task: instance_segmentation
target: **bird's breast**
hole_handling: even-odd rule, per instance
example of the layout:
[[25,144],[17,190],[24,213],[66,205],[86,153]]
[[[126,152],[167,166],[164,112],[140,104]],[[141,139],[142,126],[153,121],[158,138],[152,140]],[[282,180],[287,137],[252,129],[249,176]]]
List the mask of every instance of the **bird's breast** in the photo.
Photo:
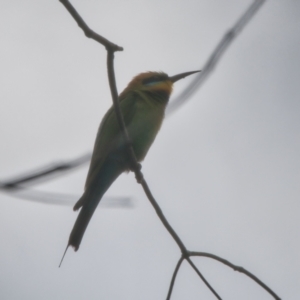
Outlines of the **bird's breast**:
[[139,101],[137,104],[137,110],[132,123],[128,127],[128,132],[132,141],[133,146],[138,162],[144,159],[158,132],[161,126],[163,120],[164,114],[165,106],[160,103],[146,100],[148,101]]

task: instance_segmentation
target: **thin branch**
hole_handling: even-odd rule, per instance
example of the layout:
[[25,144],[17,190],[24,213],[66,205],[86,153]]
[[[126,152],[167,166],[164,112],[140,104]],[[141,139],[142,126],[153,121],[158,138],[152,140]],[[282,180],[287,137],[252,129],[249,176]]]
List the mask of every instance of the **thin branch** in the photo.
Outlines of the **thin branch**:
[[253,280],[259,285],[263,288],[269,293],[277,300],[281,300],[281,298],[265,284],[259,279],[254,275],[242,267],[235,265],[228,261],[220,257],[209,253],[203,252],[190,252],[190,256],[198,256],[207,257],[218,261],[230,267],[234,270],[244,274],[251,278]]
[[75,20],[80,28],[82,29],[87,37],[93,39],[106,47],[106,49],[110,49],[114,51],[123,51],[123,47],[121,47],[111,42],[105,38],[95,32],[88,27],[88,26],[77,12],[70,2],[67,0],[59,0],[65,7],[69,12]]
[[131,167],[134,172],[135,172],[137,179],[137,172],[141,170],[141,166],[137,161],[131,142],[129,135],[127,131],[123,116],[120,108],[118,95],[115,78],[114,69],[114,52],[109,50],[107,50],[107,67],[109,83],[114,108],[120,128],[125,141],[125,144],[127,144],[127,149],[131,163]]
[[28,173],[9,180],[4,181],[0,182],[0,189],[13,190],[18,189],[20,184],[26,184],[35,183],[47,180],[50,178],[53,178],[71,170],[79,167],[90,161],[91,154],[89,153],[74,159],[63,162],[55,163],[50,164],[50,166],[40,168],[39,170],[33,171]]
[[154,208],[158,216],[167,230],[171,235],[181,250],[181,251],[185,256],[188,253],[186,248],[181,240],[169,223],[165,217],[155,199],[152,194],[144,177],[141,171],[141,165],[137,161],[131,142],[129,135],[127,131],[119,103],[118,96],[115,79],[113,62],[114,60],[114,52],[110,50],[107,50],[107,66],[109,82],[112,97],[115,111],[120,127],[126,143],[128,146],[127,148],[130,160],[131,160],[131,169],[135,174],[138,184],[139,182],[142,186],[146,195]]
[[129,156],[131,169],[135,174],[137,182],[141,184],[148,199],[151,203],[161,221],[167,230],[173,238],[181,250],[183,257],[185,257],[193,267],[196,271],[200,277],[218,299],[221,299],[215,291],[205,279],[198,269],[193,265],[191,261],[188,257],[188,252],[185,246],[175,231],[165,217],[161,209],[153,196],[145,179],[141,171],[141,164],[138,163],[136,157],[131,141],[130,137],[127,130],[119,103],[118,93],[117,90],[114,69],[114,54],[115,50],[111,48],[106,47],[107,51],[107,69],[110,89],[114,108],[119,125],[126,144],[127,144],[127,149]]
[[[76,195],[61,193],[56,193],[44,191],[37,190],[29,188],[22,186],[17,186],[17,189],[12,189],[4,190],[3,192],[8,195],[15,198],[20,198],[29,201],[44,204],[51,205],[68,206],[73,207],[75,202],[79,199],[80,196]],[[103,208],[104,207],[115,208],[119,207],[124,208],[132,208],[135,206],[132,198],[130,197],[108,196],[104,196],[99,207]]]
[[151,203],[155,210],[159,218],[167,230],[173,238],[179,247],[181,251],[181,252],[184,256],[188,256],[188,252],[185,246],[177,234],[167,220],[152,194],[145,180],[143,179],[141,183],[142,186],[147,197]]
[[189,263],[191,266],[202,280],[214,295],[215,295],[217,299],[222,300],[222,299],[212,287],[209,283],[205,278],[194,264],[188,256],[186,259]]
[[182,255],[178,262],[173,273],[173,274],[170,284],[166,300],[170,300],[170,299],[173,289],[176,277],[180,267],[184,259],[184,255],[183,257]]
[[266,0],[255,0],[245,12],[238,20],[232,28],[224,35],[222,39],[217,46],[202,69],[202,72],[198,74],[188,86],[174,99],[170,103],[167,108],[167,115],[169,115],[175,111],[180,107],[187,102],[187,101],[199,88],[214,69],[216,65],[229,46],[232,42],[246,25],[264,3]]

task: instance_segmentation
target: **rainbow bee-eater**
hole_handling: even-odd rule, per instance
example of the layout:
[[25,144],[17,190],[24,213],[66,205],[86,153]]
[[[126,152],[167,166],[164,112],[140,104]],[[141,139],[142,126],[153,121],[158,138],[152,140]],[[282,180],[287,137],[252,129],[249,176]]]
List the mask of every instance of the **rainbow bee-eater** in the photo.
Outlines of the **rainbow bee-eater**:
[[[97,134],[89,169],[85,186],[85,191],[74,207],[75,211],[81,208],[80,212],[70,235],[67,247],[72,246],[77,251],[88,224],[93,214],[101,199],[107,190],[120,174],[130,170],[130,162],[127,146],[124,140],[113,106],[105,114],[101,123]],[[164,73],[160,72],[150,72],[142,73],[133,78],[126,88],[119,96],[119,101],[120,107],[129,136],[138,162],[143,161],[161,126],[164,116],[166,106],[173,88],[173,83],[187,76],[200,71],[194,71],[179,74],[171,77]]]

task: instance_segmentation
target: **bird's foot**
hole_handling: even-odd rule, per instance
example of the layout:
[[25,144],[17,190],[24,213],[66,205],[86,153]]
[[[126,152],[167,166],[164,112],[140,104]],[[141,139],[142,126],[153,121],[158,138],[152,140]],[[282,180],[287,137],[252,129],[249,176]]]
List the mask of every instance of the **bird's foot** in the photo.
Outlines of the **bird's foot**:
[[134,164],[132,164],[130,170],[135,173],[135,177],[138,183],[141,183],[143,180],[143,175],[141,171],[142,167],[143,166],[139,163],[137,162]]
[[130,168],[130,172],[131,171],[135,173],[136,171],[140,172],[142,168],[142,165],[140,163],[136,162],[131,162]]
[[143,179],[143,175],[142,172],[139,171],[138,173],[135,173],[135,177],[137,181],[139,184],[142,183]]

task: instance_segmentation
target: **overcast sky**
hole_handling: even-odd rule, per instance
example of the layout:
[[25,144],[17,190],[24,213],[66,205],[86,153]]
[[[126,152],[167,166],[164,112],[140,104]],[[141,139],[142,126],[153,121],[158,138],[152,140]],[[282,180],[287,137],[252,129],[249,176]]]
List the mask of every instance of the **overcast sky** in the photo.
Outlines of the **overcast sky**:
[[[166,120],[143,164],[145,178],[166,216],[189,250],[211,252],[245,268],[256,275],[284,299],[300,299],[300,114],[300,2],[295,0],[268,0],[228,50],[212,75],[188,103]],[[93,217],[78,252],[69,249],[60,270],[58,266],[77,215],[70,206],[40,204],[0,194],[0,299],[74,299],[165,299],[172,273],[180,256],[180,251],[159,220],[132,174],[124,174],[114,183],[106,195],[131,197],[134,208],[99,208]],[[102,46],[86,38],[73,19],[59,1],[19,0],[0,0],[0,67],[1,89],[0,134],[1,140],[0,181],[52,162],[71,159],[91,151],[98,126],[111,101],[106,72],[106,53]],[[184,0],[122,1],[118,0],[88,1],[72,0],[73,4],[91,28],[125,49],[114,56],[119,93],[135,75],[144,71],[163,71],[171,75],[201,68],[220,39],[252,2],[237,0]],[[248,278],[216,262],[203,258],[192,259],[223,299],[273,299],[266,292]],[[185,262],[178,275],[172,299],[215,299],[190,267]],[[88,166],[67,175],[35,187],[43,191],[81,195]],[[191,80],[185,79],[175,85],[174,94],[180,92]]]

